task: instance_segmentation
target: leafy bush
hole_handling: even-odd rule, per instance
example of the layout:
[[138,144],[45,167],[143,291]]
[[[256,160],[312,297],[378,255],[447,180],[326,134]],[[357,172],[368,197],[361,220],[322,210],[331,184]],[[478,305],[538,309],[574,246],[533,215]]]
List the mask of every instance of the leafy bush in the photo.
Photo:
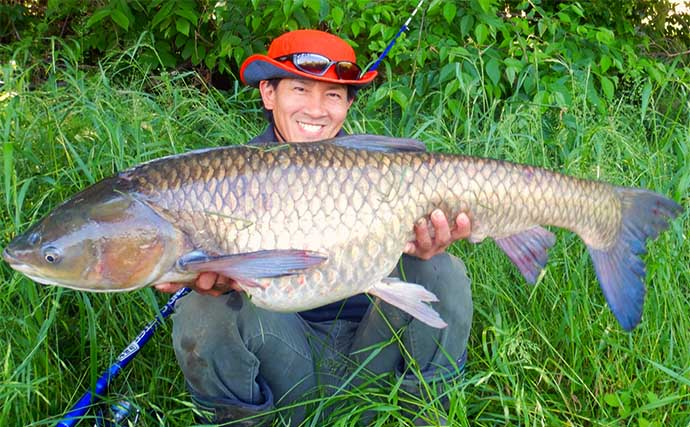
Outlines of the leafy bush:
[[[688,35],[676,30],[690,23],[689,15],[666,16],[671,3],[666,0],[603,2],[594,0],[581,3],[503,0],[469,0],[464,2],[431,1],[413,20],[410,31],[401,37],[379,71],[392,83],[376,99],[393,102],[402,110],[409,108],[411,99],[423,100],[435,94],[437,100],[462,104],[455,94],[462,92],[488,107],[494,100],[532,102],[545,107],[566,110],[572,107],[572,85],[582,88],[586,101],[601,111],[622,90],[635,90],[640,76],[650,77],[649,86],[664,81],[669,73],[685,74],[682,65],[688,65],[686,56],[670,53],[658,57],[656,50],[670,47],[669,38],[679,53],[688,46]],[[253,0],[249,2],[198,0],[154,0],[150,2],[131,2],[124,0],[104,0],[84,3],[73,0],[38,0],[3,6],[6,16],[0,22],[5,31],[3,39],[11,38],[13,33],[24,43],[40,49],[47,34],[71,39],[84,61],[93,64],[105,54],[139,44],[139,63],[152,68],[167,69],[191,68],[197,70],[209,81],[220,74],[236,82],[240,62],[253,53],[264,52],[269,41],[285,31],[300,28],[319,28],[332,31],[351,41],[360,55],[360,62],[371,63],[385,47],[416,5],[418,0],[397,2],[302,0]],[[651,91],[647,85],[641,95]]]

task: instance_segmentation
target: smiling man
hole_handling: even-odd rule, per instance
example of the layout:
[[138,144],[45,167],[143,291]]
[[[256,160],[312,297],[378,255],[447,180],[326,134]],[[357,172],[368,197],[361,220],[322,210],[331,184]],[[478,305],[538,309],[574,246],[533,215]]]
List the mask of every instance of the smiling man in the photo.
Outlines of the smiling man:
[[310,80],[285,78],[278,80],[261,80],[259,87],[266,110],[272,113],[276,138],[285,142],[301,142],[316,141],[333,137],[339,133],[347,116],[348,110],[353,101],[348,95],[347,87],[341,85]]
[[[472,315],[470,282],[462,261],[444,252],[453,241],[470,236],[470,226],[468,217],[460,214],[450,226],[442,211],[436,210],[427,219],[414,224],[416,241],[408,242],[398,267],[390,275],[423,285],[440,298],[433,307],[449,325],[444,329],[433,329],[386,303],[361,295],[302,313],[273,313],[254,307],[233,279],[204,272],[192,286],[197,291],[179,301],[174,315],[173,342],[177,358],[193,398],[198,405],[213,412],[216,424],[242,419],[238,425],[262,425],[277,415],[289,419],[292,425],[300,424],[305,415],[305,408],[297,403],[311,393],[327,393],[338,388],[351,373],[366,364],[353,383],[357,384],[369,376],[390,375],[389,380],[400,378],[403,389],[424,399],[429,383],[445,383],[459,376],[463,368]],[[331,34],[314,30],[297,30],[282,35],[272,42],[266,55],[253,55],[244,62],[239,74],[243,82],[260,90],[269,126],[249,143],[310,142],[345,135],[342,127],[358,90],[372,82],[377,72],[362,73],[356,62],[354,51],[343,39]],[[173,292],[184,284],[157,285],[159,290]],[[420,416],[415,422],[439,425],[443,420],[430,420]],[[415,364],[418,368],[417,373],[410,371]]]

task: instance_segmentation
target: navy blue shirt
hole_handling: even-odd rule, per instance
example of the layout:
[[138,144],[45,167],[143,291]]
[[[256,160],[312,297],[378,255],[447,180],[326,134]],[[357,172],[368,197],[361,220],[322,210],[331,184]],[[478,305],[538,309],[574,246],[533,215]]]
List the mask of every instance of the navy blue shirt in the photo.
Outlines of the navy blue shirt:
[[[318,308],[298,313],[306,320],[312,322],[320,322],[338,319],[350,320],[360,322],[370,304],[369,296],[365,294],[359,294],[340,301],[338,301]],[[256,144],[277,143],[279,142],[276,136],[274,126],[272,122],[262,134],[250,140],[248,144]],[[344,136],[348,134],[341,129],[336,136]]]

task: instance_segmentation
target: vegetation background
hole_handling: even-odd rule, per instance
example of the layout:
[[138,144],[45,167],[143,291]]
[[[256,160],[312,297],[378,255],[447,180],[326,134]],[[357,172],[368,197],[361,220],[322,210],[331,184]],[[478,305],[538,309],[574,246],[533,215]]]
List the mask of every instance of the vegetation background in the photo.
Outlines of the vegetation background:
[[[381,76],[371,88],[361,92],[347,124],[349,130],[420,138],[433,150],[494,157],[547,167],[577,176],[656,190],[688,207],[690,178],[690,18],[668,1],[595,1],[567,2],[478,0],[428,1],[379,69]],[[13,0],[0,4],[0,204],[0,246],[80,189],[123,168],[156,157],[200,147],[243,143],[264,127],[256,93],[237,82],[238,65],[251,53],[264,52],[270,39],[292,28],[322,28],[339,34],[352,43],[362,64],[373,62],[417,5],[417,1],[324,0],[231,2],[180,0],[129,1]],[[390,388],[342,390],[333,397],[310,401],[309,425],[354,425],[365,410],[376,410],[376,425],[403,426],[418,411],[449,416],[453,425],[626,426],[690,426],[690,258],[688,213],[684,214],[653,244],[647,257],[648,293],[642,324],[630,334],[621,330],[605,305],[584,246],[572,234],[560,232],[546,272],[535,287],[528,287],[494,244],[457,243],[451,250],[465,260],[473,280],[475,311],[466,378],[442,391],[452,402],[446,413],[435,398],[420,402],[402,392],[393,378]],[[151,290],[118,295],[99,295],[38,286],[1,263],[0,332],[0,426],[52,426],[154,315],[166,297]],[[193,424],[194,409],[174,359],[166,327],[111,386],[107,403],[125,398],[141,410],[140,426],[187,426]],[[326,408],[336,408],[326,420],[317,417]]]

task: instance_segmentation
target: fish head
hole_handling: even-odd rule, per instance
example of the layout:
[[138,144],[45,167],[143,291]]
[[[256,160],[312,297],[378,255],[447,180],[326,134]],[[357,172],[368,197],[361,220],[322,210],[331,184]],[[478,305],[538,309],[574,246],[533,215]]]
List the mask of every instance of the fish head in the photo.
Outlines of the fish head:
[[123,291],[144,287],[174,268],[178,255],[182,237],[180,232],[134,195],[115,189],[112,180],[105,180],[74,196],[13,240],[3,251],[3,257],[13,268],[39,283],[90,291]]

